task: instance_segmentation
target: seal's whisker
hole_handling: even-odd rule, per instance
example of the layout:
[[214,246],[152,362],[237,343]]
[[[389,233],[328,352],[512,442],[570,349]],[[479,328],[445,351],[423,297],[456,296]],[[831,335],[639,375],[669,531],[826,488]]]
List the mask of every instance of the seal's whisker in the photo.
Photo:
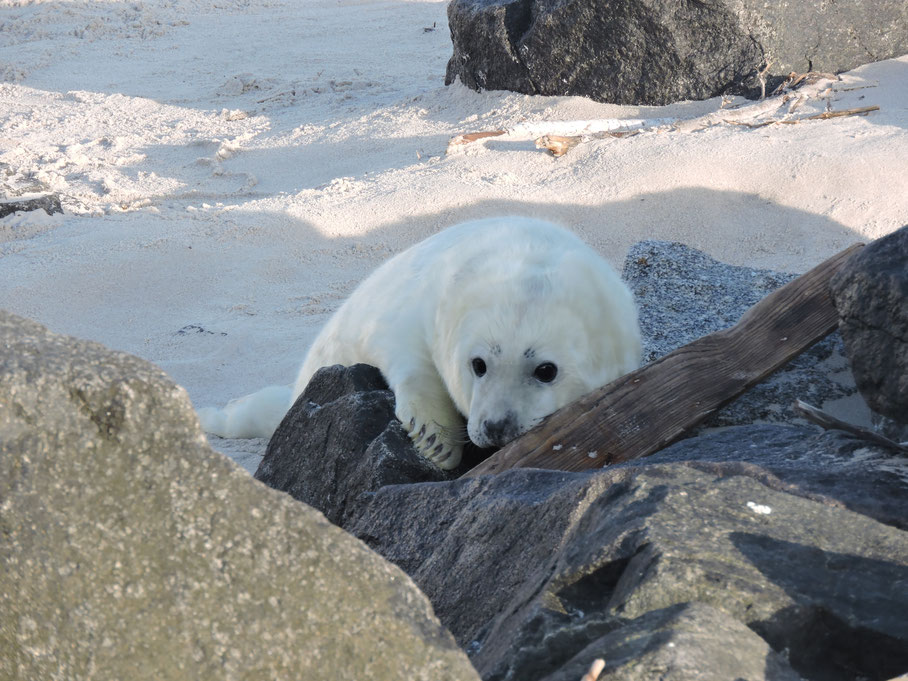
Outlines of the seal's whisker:
[[441,436],[448,442],[452,444],[464,445],[471,442],[469,438],[466,425],[458,426],[445,426],[436,422],[435,424],[437,427]]

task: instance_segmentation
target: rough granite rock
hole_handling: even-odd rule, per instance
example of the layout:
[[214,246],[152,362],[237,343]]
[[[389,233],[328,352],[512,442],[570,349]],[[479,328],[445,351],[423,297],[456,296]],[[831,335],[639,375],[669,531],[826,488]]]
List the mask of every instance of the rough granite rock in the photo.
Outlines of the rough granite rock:
[[831,3],[821,0],[797,3],[755,0],[722,0],[692,3],[657,3],[640,0],[452,0],[447,9],[454,52],[447,66],[446,85],[458,78],[468,87],[478,90],[507,89],[528,94],[586,96],[606,103],[659,105],[686,99],[703,99],[729,92],[759,96],[758,72],[769,62],[767,73],[770,88],[792,71],[844,72],[862,64],[898,56],[908,51],[908,6],[901,0],[877,0],[872,3]]
[[725,474],[739,470],[756,477],[773,488],[837,504],[903,530],[908,530],[908,459],[837,430],[823,431],[816,427],[773,424],[754,424],[723,429],[680,441],[646,458],[616,466],[627,467],[660,463],[703,462],[701,469]]
[[320,513],[262,485],[208,447],[187,395],[157,368],[137,358],[53,333],[33,322],[0,312],[0,679],[293,679],[478,679],[468,660],[431,612],[431,606],[406,575],[328,522]]
[[389,484],[444,480],[447,475],[417,452],[394,414],[394,397],[377,368],[362,364],[350,367],[334,366],[320,369],[285,417],[270,440],[264,457],[255,474],[256,479],[322,511],[329,520],[342,527],[359,502],[362,495]]
[[[754,632],[779,656],[768,656],[767,648],[750,642],[740,648],[739,669],[765,671],[747,679],[886,679],[908,670],[908,588],[908,533],[837,505],[783,491],[758,467],[697,464],[643,464],[598,472],[576,473],[522,469],[476,479],[381,488],[351,530],[412,575],[432,601],[438,614],[469,653],[485,681],[565,679],[597,658],[626,662],[608,679],[639,679],[639,665],[663,662],[673,651],[654,649],[679,636],[701,663],[701,675],[669,678],[715,678],[728,671],[726,658],[706,654],[722,644],[706,640],[708,625],[690,627],[665,620],[687,604],[706,605]],[[730,627],[729,645],[741,639],[742,627]],[[651,636],[652,646],[642,645],[639,636]],[[673,630],[660,638],[660,629]]]
[[868,245],[848,261],[843,268],[831,281],[830,288],[840,316],[840,329],[858,388],[872,409],[903,424],[908,424],[908,225],[899,230]]
[[[697,250],[676,242],[644,241],[632,246],[625,260],[623,277],[633,292],[638,305],[644,352],[644,363],[654,360],[700,337],[736,324],[745,311],[774,290],[794,279],[796,275],[724,264]],[[757,422],[804,422],[791,410],[795,400],[800,399],[821,408],[857,393],[844,353],[841,337],[834,333],[822,340],[709,418],[702,426],[707,427],[738,425]]]
[[693,602],[650,612],[597,639],[555,672],[545,677],[542,681],[578,681],[589,668],[589,660],[601,655],[604,662],[603,679],[619,679],[623,681],[691,681],[726,681],[739,679],[777,681],[800,681],[801,677],[791,669],[782,655],[772,650],[764,640],[746,626],[723,611],[701,603]]

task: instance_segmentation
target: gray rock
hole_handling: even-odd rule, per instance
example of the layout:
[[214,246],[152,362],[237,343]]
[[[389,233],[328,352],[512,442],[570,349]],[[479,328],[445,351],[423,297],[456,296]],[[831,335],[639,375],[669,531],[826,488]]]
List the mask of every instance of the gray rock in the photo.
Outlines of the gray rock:
[[618,465],[627,466],[660,463],[687,462],[703,470],[723,475],[744,472],[773,488],[836,504],[901,529],[908,530],[908,460],[841,431],[822,431],[815,427],[756,424],[729,428],[680,441],[642,460]]
[[256,479],[322,511],[332,522],[343,527],[372,492],[386,485],[445,480],[458,476],[473,466],[482,455],[481,450],[470,448],[465,454],[462,465],[450,472],[443,471],[418,453],[394,413],[395,401],[378,368],[359,364],[351,367],[333,366],[320,369],[285,417],[272,437],[255,475]]
[[[697,250],[676,242],[645,241],[632,246],[624,263],[623,277],[633,292],[638,305],[644,352],[644,362],[652,361],[696,339],[736,324],[745,311],[774,290],[794,279],[796,275],[724,264]],[[831,334],[709,418],[702,426],[707,427],[731,426],[757,422],[804,422],[790,409],[797,398],[819,407],[855,395],[857,391],[847,365],[840,335]]]
[[186,393],[147,361],[53,333],[33,322],[0,312],[0,679],[221,679],[277,678],[478,679],[465,656],[433,615],[430,604],[406,576],[310,508],[260,484],[222,456],[210,451]]
[[255,475],[256,479],[322,511],[330,521],[342,526],[358,504],[361,496],[385,485],[446,479],[444,473],[413,448],[406,433],[394,416],[394,397],[377,368],[360,364],[350,367],[334,366],[320,369],[277,428]]
[[900,0],[878,0],[872,3],[830,3],[820,0],[805,3],[763,2],[759,0],[731,0],[709,3],[658,3],[630,0],[452,0],[447,9],[454,51],[447,68],[446,84],[457,79],[476,90],[503,89],[530,94],[587,96],[596,100],[624,104],[663,104],[686,99],[702,99],[726,93],[759,94],[757,74],[768,60],[770,87],[793,71],[842,72],[868,62],[899,56],[908,50],[908,7]]
[[[897,587],[908,579],[908,533],[840,507],[835,500],[813,499],[765,484],[766,472],[754,466],[697,470],[707,464],[645,464],[592,473],[516,470],[485,478],[382,488],[351,528],[371,546],[409,572],[433,602],[439,616],[469,653],[485,681],[560,679],[588,666],[597,657],[626,662],[626,671],[642,660],[662,660],[671,653],[636,643],[644,652],[634,659],[631,642],[645,634],[657,648],[667,639],[658,636],[659,630],[697,631],[665,619],[680,611],[664,611],[688,604],[704,604],[752,630],[780,655],[787,651],[788,665],[805,679],[888,678],[908,669],[908,590]],[[793,674],[779,655],[769,661],[766,648],[749,643],[741,668],[766,670],[761,678],[790,678]],[[683,642],[692,655],[701,650],[705,679],[721,674],[725,661],[707,655],[718,645],[692,634]],[[744,631],[739,626],[728,639],[730,645]],[[627,671],[614,678],[640,678]]]
[[899,230],[868,245],[849,260],[831,282],[830,287],[840,318],[840,328],[858,387],[872,409],[903,424],[908,424],[908,225]]
[[800,681],[800,676],[792,670],[782,656],[771,649],[766,642],[746,626],[722,611],[707,605],[695,602],[653,611],[623,625],[592,643],[557,671],[545,677],[543,681],[578,681],[589,668],[589,660],[599,657],[605,661],[604,678],[615,681],[688,681],[693,678],[702,681],[728,681],[732,679],[766,679],[770,681]]
[[28,212],[38,210],[43,210],[49,215],[63,212],[59,197],[54,194],[27,199],[16,198],[14,199],[4,199],[0,200],[0,219],[17,212]]

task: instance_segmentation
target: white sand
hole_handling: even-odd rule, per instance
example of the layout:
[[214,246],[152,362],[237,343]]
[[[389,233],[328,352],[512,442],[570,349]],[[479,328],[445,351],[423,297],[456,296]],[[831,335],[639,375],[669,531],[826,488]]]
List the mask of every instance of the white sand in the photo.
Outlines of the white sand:
[[[445,156],[447,142],[456,133],[512,127],[525,122],[610,118],[694,118],[720,109],[720,99],[658,107],[610,106],[575,98],[543,98],[441,85],[451,50],[443,2],[358,0],[175,0],[171,2],[5,2],[0,14],[0,196],[48,187],[60,193],[68,215],[62,219],[10,218],[0,223],[0,306],[59,330],[149,358],[186,387],[197,406],[218,404],[266,385],[290,382],[315,331],[357,282],[387,256],[447,225],[469,218],[505,213],[541,216],[570,226],[619,267],[630,243],[651,238],[679,240],[731,263],[802,272],[852,242],[880,237],[908,222],[908,56],[867,66],[844,75],[825,99],[812,98],[795,115],[873,105],[882,107],[871,115],[750,129],[722,124],[694,132],[656,130],[629,138],[586,141],[558,160],[526,140],[498,139]],[[262,443],[215,443],[252,468]]]

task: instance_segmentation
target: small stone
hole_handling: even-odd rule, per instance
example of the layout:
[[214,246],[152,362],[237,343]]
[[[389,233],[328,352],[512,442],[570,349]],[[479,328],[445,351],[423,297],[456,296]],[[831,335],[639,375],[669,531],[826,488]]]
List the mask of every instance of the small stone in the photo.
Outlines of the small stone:
[[29,212],[39,210],[43,210],[49,215],[64,213],[59,198],[56,194],[51,194],[43,196],[25,199],[21,198],[0,199],[0,219],[17,212]]

